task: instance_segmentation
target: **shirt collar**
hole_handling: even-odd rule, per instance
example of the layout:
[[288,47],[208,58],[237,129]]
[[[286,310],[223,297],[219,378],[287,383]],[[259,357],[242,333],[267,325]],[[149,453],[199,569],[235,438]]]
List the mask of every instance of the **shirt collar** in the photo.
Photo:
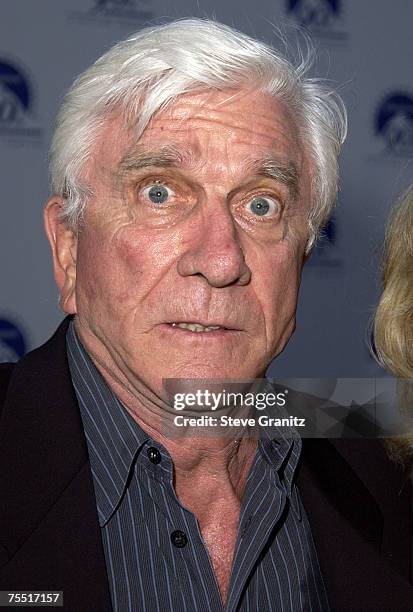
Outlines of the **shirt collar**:
[[[272,427],[260,427],[260,442],[259,447],[262,454],[277,472],[281,480],[285,481],[287,495],[292,499],[293,505],[296,498],[293,494],[293,490],[296,472],[299,465],[302,448],[302,440],[296,429],[292,426],[288,427],[281,427],[274,424]],[[277,416],[273,412],[270,414],[267,409],[262,412],[269,417],[288,418],[288,415],[284,407],[277,407]],[[264,382],[264,392],[269,393],[274,393],[274,385],[269,381]]]
[[115,510],[123,495],[134,460],[150,437],[134,420],[106,383],[77,337],[72,320],[67,331],[67,349],[70,372],[78,401],[87,442],[92,473],[94,480],[97,507],[100,526],[105,525]]

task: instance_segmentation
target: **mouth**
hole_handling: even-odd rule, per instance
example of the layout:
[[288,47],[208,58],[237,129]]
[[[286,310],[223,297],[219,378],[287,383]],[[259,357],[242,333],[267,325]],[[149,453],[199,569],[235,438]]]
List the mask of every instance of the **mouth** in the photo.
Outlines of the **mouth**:
[[227,329],[217,325],[211,325],[205,326],[198,323],[190,322],[173,322],[168,324],[172,326],[172,327],[176,327],[182,329],[189,330],[196,333],[209,332],[215,331],[223,329]]
[[230,331],[239,331],[233,328],[229,328],[222,325],[212,324],[205,325],[198,322],[168,322],[167,325],[174,329],[180,329],[192,332],[193,333],[208,333]]

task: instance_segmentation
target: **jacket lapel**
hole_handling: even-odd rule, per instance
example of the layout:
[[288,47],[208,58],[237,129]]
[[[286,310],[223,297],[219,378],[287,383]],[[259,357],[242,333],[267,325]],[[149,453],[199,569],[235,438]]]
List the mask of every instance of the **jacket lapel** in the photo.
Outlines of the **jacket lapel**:
[[25,357],[15,366],[8,387],[1,424],[0,453],[0,499],[8,501],[0,507],[1,540],[0,585],[6,589],[23,589],[64,590],[64,606],[72,610],[88,609],[111,610],[110,595],[87,449],[79,410],[70,378],[66,355],[66,330],[70,319],[66,319],[51,340]]

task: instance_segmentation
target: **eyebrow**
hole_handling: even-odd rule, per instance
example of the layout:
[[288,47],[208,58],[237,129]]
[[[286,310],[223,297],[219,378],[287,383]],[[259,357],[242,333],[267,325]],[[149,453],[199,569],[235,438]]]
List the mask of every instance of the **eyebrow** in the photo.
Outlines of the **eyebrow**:
[[284,184],[288,189],[292,198],[295,199],[299,196],[299,189],[300,175],[296,164],[291,161],[284,161],[271,155],[269,155],[248,163],[249,169],[252,174]]
[[[194,166],[194,157],[192,153],[188,148],[184,150],[175,145],[165,145],[154,151],[147,148],[135,147],[133,151],[128,151],[119,164],[119,170],[121,174],[140,170],[148,167],[171,168],[181,168],[185,166]],[[253,175],[275,181],[286,186],[292,198],[297,199],[299,192],[299,185],[300,175],[297,166],[294,162],[282,160],[275,156],[269,154],[254,160],[248,160],[246,165],[249,173]]]
[[180,167],[191,162],[192,156],[188,151],[186,153],[174,145],[165,145],[154,151],[140,147],[135,147],[133,151],[129,151],[121,160],[119,164],[119,171],[128,172],[139,170],[148,167]]

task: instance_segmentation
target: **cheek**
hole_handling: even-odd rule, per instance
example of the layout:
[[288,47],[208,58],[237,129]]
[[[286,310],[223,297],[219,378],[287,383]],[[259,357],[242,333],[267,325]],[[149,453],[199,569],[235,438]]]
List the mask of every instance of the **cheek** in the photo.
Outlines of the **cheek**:
[[301,268],[298,261],[297,254],[288,245],[282,246],[278,244],[270,255],[262,256],[258,259],[259,263],[255,269],[256,275],[255,292],[261,303],[265,318],[268,333],[275,329],[282,329],[295,313]]
[[76,292],[79,311],[88,302],[94,303],[101,293],[101,269],[104,264],[104,253],[98,237],[94,233],[83,230],[79,237],[77,253],[76,274]]
[[148,293],[166,267],[166,263],[171,255],[170,243],[166,240],[155,240],[153,236],[132,228],[124,227],[109,236],[103,232],[95,231],[85,232],[79,244],[77,268],[77,290],[80,294],[81,302],[95,305],[96,301],[116,304],[116,310],[122,310],[131,301],[136,305],[140,297]]

